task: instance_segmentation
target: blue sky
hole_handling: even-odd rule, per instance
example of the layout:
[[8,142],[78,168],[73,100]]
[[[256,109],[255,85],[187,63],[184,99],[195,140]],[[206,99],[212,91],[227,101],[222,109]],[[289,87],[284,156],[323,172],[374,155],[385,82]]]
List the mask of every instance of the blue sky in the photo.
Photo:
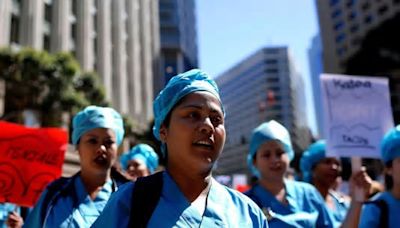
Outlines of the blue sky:
[[312,37],[318,32],[318,26],[315,5],[315,1],[310,0],[196,0],[197,24],[200,68],[201,68],[216,77],[257,50],[263,47],[270,46],[279,46],[283,45],[288,46],[292,54],[297,70],[303,77],[306,85],[308,123],[315,134],[315,119],[311,91],[307,51],[310,45]]

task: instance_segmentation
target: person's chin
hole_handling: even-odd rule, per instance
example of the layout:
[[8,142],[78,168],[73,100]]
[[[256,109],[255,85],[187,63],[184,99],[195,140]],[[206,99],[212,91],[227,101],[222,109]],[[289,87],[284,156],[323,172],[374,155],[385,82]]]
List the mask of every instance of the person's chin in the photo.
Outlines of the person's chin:
[[206,159],[206,161],[202,160],[204,161],[197,163],[198,164],[198,168],[197,169],[198,173],[202,174],[203,175],[209,175],[211,172],[213,168],[214,164],[214,162],[210,162],[212,161]]

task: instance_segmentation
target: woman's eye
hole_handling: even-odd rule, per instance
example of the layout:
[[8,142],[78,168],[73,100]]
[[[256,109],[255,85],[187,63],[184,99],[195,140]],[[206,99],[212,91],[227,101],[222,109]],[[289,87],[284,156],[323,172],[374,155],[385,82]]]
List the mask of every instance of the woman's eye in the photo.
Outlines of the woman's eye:
[[88,140],[88,143],[93,144],[97,144],[97,139],[92,138]]
[[285,152],[281,150],[278,150],[277,152],[277,156],[279,156],[279,157],[283,155]]
[[190,112],[188,115],[189,118],[195,119],[199,117],[200,115],[196,112]]
[[116,142],[112,140],[107,140],[105,143],[108,147],[114,144]]
[[270,153],[264,153],[263,152],[262,157],[267,158],[271,157],[270,156]]
[[211,120],[214,125],[218,125],[223,123],[223,118],[219,116],[213,116],[215,117],[211,117]]

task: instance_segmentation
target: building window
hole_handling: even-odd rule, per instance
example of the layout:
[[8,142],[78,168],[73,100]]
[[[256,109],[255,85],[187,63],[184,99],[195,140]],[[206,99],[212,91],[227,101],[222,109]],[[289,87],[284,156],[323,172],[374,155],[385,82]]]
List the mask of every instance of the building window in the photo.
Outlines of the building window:
[[11,35],[10,39],[11,43],[19,43],[19,17],[12,15],[11,20],[11,28],[10,35]]
[[270,68],[272,69],[268,69],[267,68],[266,73],[277,73],[278,71],[278,69],[274,68]]
[[370,3],[368,2],[364,2],[366,3],[362,4],[362,7],[361,7],[363,11],[365,11],[369,9],[370,7]]
[[340,33],[340,34],[336,36],[335,41],[336,39],[336,43],[340,43],[345,39],[346,35],[344,33]]
[[276,59],[268,59],[268,61],[267,59],[265,63],[268,64],[277,64],[278,62],[278,60]]
[[275,83],[279,82],[279,78],[277,77],[273,77],[275,78],[269,78],[267,79],[267,83]]
[[344,25],[343,21],[338,21],[340,22],[335,23],[334,28],[335,31],[337,31],[341,30],[344,26]]
[[354,33],[358,31],[359,29],[359,28],[358,24],[355,24],[351,26],[350,31],[352,33]]
[[279,49],[271,48],[266,48],[268,49],[264,49],[264,53],[267,54],[278,54],[279,53]]
[[353,6],[354,6],[354,5],[356,1],[357,0],[349,0],[346,2],[346,6],[349,8]]
[[382,5],[384,6],[379,7],[378,12],[379,15],[382,15],[386,13],[388,9],[387,5]]
[[355,11],[351,11],[351,13],[349,13],[348,17],[348,21],[349,19],[350,21],[355,19],[357,16],[357,12]]
[[332,19],[334,19],[341,15],[342,13],[341,9],[339,8],[335,10],[334,10],[331,15]]
[[366,16],[364,19],[364,21],[366,24],[370,24],[373,20],[373,16],[371,15]]
[[46,51],[50,51],[50,39],[49,35],[45,35],[43,41],[43,47]]
[[77,16],[78,12],[78,0],[72,0],[72,14],[76,16]]
[[52,6],[49,4],[45,4],[45,21],[49,22],[49,23],[53,20],[51,19],[52,17]]
[[331,7],[336,5],[341,1],[339,0],[330,0],[330,5]]
[[342,56],[346,53],[347,49],[344,45],[343,47],[338,48],[336,51],[338,56]]
[[74,42],[75,41],[77,40],[77,24],[75,23],[73,23],[71,27],[71,36]]

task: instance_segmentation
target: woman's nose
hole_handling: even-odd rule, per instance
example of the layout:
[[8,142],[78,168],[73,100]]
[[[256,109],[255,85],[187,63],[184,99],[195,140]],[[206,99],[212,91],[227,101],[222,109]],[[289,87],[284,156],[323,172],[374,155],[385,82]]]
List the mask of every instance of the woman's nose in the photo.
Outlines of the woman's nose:
[[273,162],[279,162],[281,160],[281,156],[277,155],[273,155],[272,157],[271,155]]
[[99,151],[101,151],[105,152],[107,150],[106,146],[102,144],[101,146],[100,144]]
[[331,169],[338,170],[339,169],[339,165],[336,163],[333,162],[329,164]]
[[203,120],[200,127],[200,131],[206,133],[210,133],[214,131],[214,127],[212,123],[210,118],[208,117],[204,119],[204,122]]

